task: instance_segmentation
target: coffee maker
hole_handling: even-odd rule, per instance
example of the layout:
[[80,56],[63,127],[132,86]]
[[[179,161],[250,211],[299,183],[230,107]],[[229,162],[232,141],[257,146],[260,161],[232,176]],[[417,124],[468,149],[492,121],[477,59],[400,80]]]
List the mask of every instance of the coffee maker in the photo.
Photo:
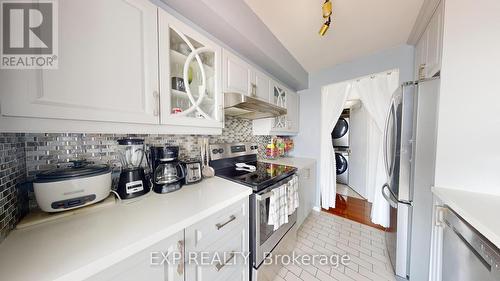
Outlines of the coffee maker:
[[157,193],[169,193],[180,189],[184,183],[184,180],[186,175],[184,167],[179,160],[179,146],[154,146],[150,148],[152,168],[153,190]]
[[118,155],[122,166],[118,184],[117,192],[121,199],[129,199],[144,195],[149,192],[151,187],[149,177],[146,173],[143,164],[145,156],[145,147],[143,139],[121,139],[117,141],[118,143]]

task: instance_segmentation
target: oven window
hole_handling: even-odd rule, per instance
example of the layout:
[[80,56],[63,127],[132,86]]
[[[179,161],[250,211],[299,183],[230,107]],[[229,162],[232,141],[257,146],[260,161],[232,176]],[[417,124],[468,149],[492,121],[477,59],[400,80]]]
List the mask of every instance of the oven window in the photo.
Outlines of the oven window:
[[260,245],[263,245],[267,240],[273,233],[274,226],[272,225],[268,225],[269,212],[270,198],[265,199],[259,202],[260,206]]

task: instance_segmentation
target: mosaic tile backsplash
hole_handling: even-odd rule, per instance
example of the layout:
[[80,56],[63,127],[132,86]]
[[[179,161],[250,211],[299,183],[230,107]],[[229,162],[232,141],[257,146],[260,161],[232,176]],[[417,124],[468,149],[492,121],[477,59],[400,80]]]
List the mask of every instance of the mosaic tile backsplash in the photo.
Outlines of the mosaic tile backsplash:
[[32,180],[37,173],[44,170],[51,169],[75,159],[86,159],[93,162],[109,164],[117,168],[120,164],[116,155],[117,139],[131,137],[144,138],[146,144],[166,144],[179,145],[181,158],[200,158],[199,138],[208,137],[210,143],[255,142],[259,144],[259,154],[263,156],[265,144],[270,141],[271,136],[252,136],[252,121],[228,117],[225,121],[225,127],[221,135],[212,136],[192,135],[151,135],[123,134],[89,134],[75,133],[53,134],[18,134],[0,133],[0,243],[26,212],[26,205],[29,205],[29,209],[36,208],[36,202],[32,191],[27,191],[25,186],[20,183]]
[[25,180],[27,171],[26,169],[25,143],[23,134],[0,134],[0,243],[5,238],[8,233],[15,225],[26,210],[22,210],[21,206],[25,205],[18,202],[19,199],[25,196],[18,196],[20,184]]

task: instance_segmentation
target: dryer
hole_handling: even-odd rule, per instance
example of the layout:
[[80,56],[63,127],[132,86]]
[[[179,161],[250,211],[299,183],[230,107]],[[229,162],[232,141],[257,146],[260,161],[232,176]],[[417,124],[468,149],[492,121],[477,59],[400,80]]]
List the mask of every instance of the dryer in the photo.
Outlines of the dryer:
[[332,142],[334,147],[349,147],[349,117],[345,117],[341,116],[338,120],[332,132],[331,131]]
[[349,184],[349,152],[347,151],[336,151],[335,153],[336,167],[337,183],[339,183],[347,185]]

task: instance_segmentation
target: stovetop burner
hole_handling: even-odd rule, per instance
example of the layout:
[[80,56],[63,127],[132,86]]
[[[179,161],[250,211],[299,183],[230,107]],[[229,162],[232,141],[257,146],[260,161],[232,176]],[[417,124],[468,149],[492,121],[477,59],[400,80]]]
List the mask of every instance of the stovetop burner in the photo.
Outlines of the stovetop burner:
[[251,187],[255,193],[295,173],[297,169],[294,167],[283,165],[255,161],[253,162],[247,162],[246,164],[254,166],[257,168],[255,172],[236,170],[236,167],[229,167],[216,170],[216,175],[238,183]]

